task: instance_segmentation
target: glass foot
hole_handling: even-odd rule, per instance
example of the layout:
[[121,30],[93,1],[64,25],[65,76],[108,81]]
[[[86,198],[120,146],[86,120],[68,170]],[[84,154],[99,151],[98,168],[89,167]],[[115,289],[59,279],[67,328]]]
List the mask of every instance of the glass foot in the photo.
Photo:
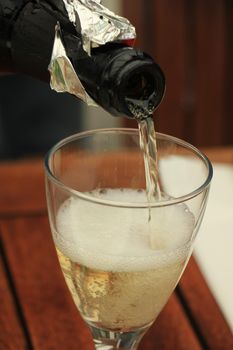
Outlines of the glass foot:
[[113,350],[117,349],[122,350],[136,350],[142,338],[146,332],[148,328],[148,327],[140,329],[135,331],[129,332],[120,332],[110,331],[89,325],[90,328],[92,333],[93,339],[95,345],[95,349],[102,350]]

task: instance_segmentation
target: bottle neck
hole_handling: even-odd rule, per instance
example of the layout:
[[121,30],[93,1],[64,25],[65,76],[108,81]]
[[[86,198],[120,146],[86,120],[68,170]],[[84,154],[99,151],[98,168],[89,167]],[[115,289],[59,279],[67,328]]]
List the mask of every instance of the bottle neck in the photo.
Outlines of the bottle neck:
[[141,51],[120,43],[108,43],[108,44],[92,50],[92,55],[82,59],[72,59],[74,67],[82,83],[92,98],[100,105],[111,114],[117,116],[126,116],[130,118],[137,118],[142,119],[151,115],[160,103],[163,97],[165,89],[165,78],[163,72],[150,56]]

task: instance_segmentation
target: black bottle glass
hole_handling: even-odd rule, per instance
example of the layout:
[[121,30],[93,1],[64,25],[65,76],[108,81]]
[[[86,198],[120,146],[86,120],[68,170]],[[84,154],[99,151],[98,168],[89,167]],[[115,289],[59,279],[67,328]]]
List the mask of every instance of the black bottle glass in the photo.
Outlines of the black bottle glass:
[[77,74],[88,94],[101,106],[112,114],[134,118],[134,114],[129,106],[133,104],[145,111],[152,113],[162,100],[165,88],[165,80],[163,72],[150,56],[141,51],[117,42],[109,43],[98,48],[92,49],[91,56],[87,55],[83,48],[81,36],[70,21],[62,0],[30,0],[1,0],[0,5],[0,71],[17,72],[29,75],[42,80],[49,81],[48,64],[49,66],[54,41],[55,27],[59,20],[61,28],[63,41],[67,54],[73,65]]

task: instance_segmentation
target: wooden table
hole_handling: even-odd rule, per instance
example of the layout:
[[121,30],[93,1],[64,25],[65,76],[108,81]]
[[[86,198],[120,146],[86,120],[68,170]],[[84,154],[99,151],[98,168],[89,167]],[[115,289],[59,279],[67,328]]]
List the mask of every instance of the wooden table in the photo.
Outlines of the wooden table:
[[[47,350],[93,350],[90,334],[79,315],[69,294],[59,267],[51,237],[47,216],[44,189],[43,161],[39,159],[8,162],[0,164],[0,272],[0,350],[20,350],[24,349]],[[157,349],[162,350],[196,350],[203,349],[218,350],[233,350],[233,344],[232,335],[194,260],[192,258],[178,287],[159,317],[157,321],[147,334],[141,344],[140,349],[147,350]],[[212,160],[233,162],[233,148],[214,150],[207,152]]]

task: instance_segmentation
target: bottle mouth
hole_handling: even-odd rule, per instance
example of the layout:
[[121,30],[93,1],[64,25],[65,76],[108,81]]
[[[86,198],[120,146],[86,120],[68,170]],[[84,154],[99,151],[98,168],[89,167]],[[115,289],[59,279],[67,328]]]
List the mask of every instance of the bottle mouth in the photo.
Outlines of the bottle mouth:
[[95,81],[98,88],[93,90],[91,82],[93,78],[88,71],[89,76],[89,80],[86,79],[90,91],[91,89],[93,99],[105,109],[113,115],[118,116],[124,116],[130,118],[145,118],[153,113],[162,100],[165,90],[165,78],[161,69],[149,55],[139,50],[121,44],[111,43],[96,49],[93,53],[93,62],[92,73],[97,77]]
[[126,86],[127,94],[126,93],[127,98],[140,99],[148,99],[154,91],[157,91],[157,82],[149,72],[138,72],[132,76],[127,82]]
[[120,91],[122,92],[121,97],[124,102],[126,114],[128,118],[144,119],[149,116],[152,115],[161,102],[163,98],[165,90],[165,78],[163,73],[159,66],[152,61],[143,62],[143,64],[141,60],[134,62],[131,70],[129,66],[126,67],[125,72],[121,72],[126,76],[121,81],[123,82],[123,86],[120,87]]

